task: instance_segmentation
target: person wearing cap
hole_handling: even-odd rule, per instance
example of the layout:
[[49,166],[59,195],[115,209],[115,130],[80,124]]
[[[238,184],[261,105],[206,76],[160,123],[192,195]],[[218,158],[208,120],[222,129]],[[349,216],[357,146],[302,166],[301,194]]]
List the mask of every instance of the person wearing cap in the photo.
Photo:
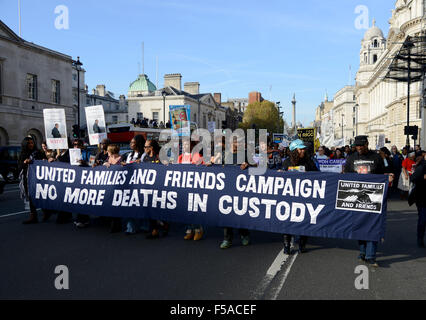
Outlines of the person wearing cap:
[[[289,147],[290,152],[290,157],[285,160],[283,164],[283,171],[298,171],[302,172],[311,171],[319,171],[315,163],[312,158],[308,156],[307,148],[303,141],[299,139],[292,141]],[[293,236],[289,234],[284,234],[284,254],[291,254],[291,240]],[[300,235],[298,243],[299,249],[299,253],[303,253],[307,251],[306,250],[307,236]]]
[[[356,152],[348,157],[345,164],[344,173],[373,174],[385,174],[385,166],[382,157],[376,152],[369,150],[368,136],[357,136],[355,138]],[[378,267],[376,260],[376,256],[378,241],[368,241],[360,240],[358,241],[360,252],[358,258],[373,267]],[[389,180],[393,181],[393,174],[389,174]]]

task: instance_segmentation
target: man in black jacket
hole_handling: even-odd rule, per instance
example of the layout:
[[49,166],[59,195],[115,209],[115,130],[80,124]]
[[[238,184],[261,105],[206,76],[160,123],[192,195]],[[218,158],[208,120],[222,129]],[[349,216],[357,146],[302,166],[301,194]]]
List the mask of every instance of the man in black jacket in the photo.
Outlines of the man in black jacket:
[[[369,145],[367,136],[357,136],[355,138],[356,152],[349,156],[346,162],[344,172],[347,173],[370,174],[385,174],[385,168],[383,160],[376,152],[369,150]],[[358,258],[373,267],[378,267],[376,260],[376,256],[378,241],[370,241],[358,240],[360,253]],[[393,181],[393,174],[390,174],[390,181]]]
[[421,248],[425,247],[424,241],[426,225],[426,163],[426,153],[423,153],[423,158],[417,162],[415,170],[411,177],[411,180],[415,185],[414,193],[415,201],[418,211],[417,241],[418,246]]

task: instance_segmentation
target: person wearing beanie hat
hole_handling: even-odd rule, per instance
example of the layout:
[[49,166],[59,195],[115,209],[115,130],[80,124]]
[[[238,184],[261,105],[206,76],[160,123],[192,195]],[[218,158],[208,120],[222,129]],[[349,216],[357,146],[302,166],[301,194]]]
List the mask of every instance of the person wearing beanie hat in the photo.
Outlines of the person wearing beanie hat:
[[[356,152],[349,156],[345,164],[344,173],[373,174],[385,174],[385,169],[384,162],[381,156],[375,152],[369,149],[368,136],[357,136],[355,138]],[[376,255],[378,243],[377,241],[368,241],[360,240],[358,241],[360,253],[358,259],[366,262],[370,267],[378,267],[376,260]],[[390,183],[393,179],[393,174],[389,173],[389,179]]]

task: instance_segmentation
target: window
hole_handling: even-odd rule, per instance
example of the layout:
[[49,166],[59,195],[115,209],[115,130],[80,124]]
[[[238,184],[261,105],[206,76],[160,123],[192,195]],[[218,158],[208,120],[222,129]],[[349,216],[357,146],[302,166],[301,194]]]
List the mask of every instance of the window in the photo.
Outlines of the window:
[[158,121],[159,117],[159,112],[152,112],[152,119]]
[[73,74],[72,76],[74,81],[77,81],[77,74]]
[[356,123],[356,118],[354,116],[353,121],[354,126]]
[[28,74],[26,79],[27,85],[28,99],[37,100],[37,77],[36,75]]
[[60,104],[60,81],[51,79],[51,83],[52,89],[51,96],[51,100],[53,103]]
[[376,38],[373,43],[373,47],[377,48],[378,46],[378,42]]
[[377,55],[373,55],[373,63],[376,63],[378,59]]
[[137,112],[137,120],[143,120],[143,113],[139,112]]
[[116,104],[115,107],[116,107],[116,111],[120,110],[119,109],[119,104]]
[[112,122],[114,123],[118,123],[118,116],[112,116]]

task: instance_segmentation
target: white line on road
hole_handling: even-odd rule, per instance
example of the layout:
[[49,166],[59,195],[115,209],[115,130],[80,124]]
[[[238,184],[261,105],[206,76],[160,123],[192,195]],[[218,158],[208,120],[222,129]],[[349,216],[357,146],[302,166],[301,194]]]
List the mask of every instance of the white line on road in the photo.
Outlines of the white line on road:
[[13,216],[21,214],[28,213],[31,211],[27,210],[25,211],[24,211],[8,214],[4,215],[0,215],[0,218],[9,217],[9,216]]
[[286,280],[288,276],[292,266],[298,255],[298,253],[295,253],[290,261],[290,262],[286,269],[282,279],[281,280],[280,285],[276,288],[274,294],[273,292],[272,300],[276,300],[283,287]]
[[[260,283],[254,293],[254,299],[258,300],[264,297],[268,288],[270,284],[277,274],[281,271],[282,267],[287,260],[290,256],[284,253],[282,249],[281,249],[277,256],[267,271],[265,276]],[[298,254],[297,253],[293,255],[289,265],[285,269],[283,278],[281,280],[279,287],[274,290],[273,295],[272,301],[276,299],[283,286],[293,264]]]

